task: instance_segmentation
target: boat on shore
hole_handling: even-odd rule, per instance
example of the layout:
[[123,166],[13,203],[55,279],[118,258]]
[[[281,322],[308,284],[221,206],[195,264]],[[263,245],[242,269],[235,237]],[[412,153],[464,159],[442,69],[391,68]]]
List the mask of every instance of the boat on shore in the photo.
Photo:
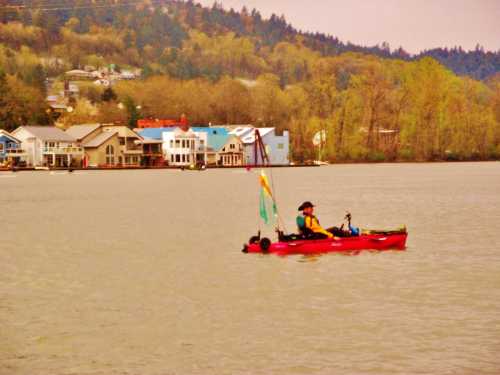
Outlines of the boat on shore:
[[267,238],[260,239],[259,236],[252,237],[248,243],[244,245],[243,252],[248,253],[273,254],[282,256],[293,255],[312,255],[330,253],[349,253],[367,250],[381,251],[396,250],[402,251],[406,249],[406,242],[408,234],[405,228],[397,231],[380,232],[376,232],[365,234],[359,236],[345,237],[334,239],[306,239],[299,236],[282,236],[277,242],[273,243]]

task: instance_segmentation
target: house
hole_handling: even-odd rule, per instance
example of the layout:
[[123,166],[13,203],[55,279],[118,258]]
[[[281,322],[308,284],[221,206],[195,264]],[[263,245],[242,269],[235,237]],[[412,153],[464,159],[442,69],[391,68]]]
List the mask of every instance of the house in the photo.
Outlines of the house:
[[84,163],[84,167],[92,167],[115,166],[119,164],[120,156],[119,152],[120,148],[120,143],[118,135],[118,132],[110,131],[106,131],[100,133],[96,136],[84,142],[82,145],[85,151]]
[[75,80],[84,79],[91,79],[92,77],[91,73],[84,70],[76,69],[74,70],[72,70],[65,72],[65,74],[68,78],[77,79]]
[[26,163],[31,166],[67,167],[81,164],[83,156],[83,149],[77,145],[77,140],[62,130],[54,126],[21,126],[12,133],[14,137],[21,141],[22,147],[26,153]]
[[244,161],[243,149],[243,145],[241,141],[237,136],[229,134],[225,128],[219,127],[197,127],[192,129],[198,133],[203,132],[207,134],[207,148],[206,155],[207,153],[206,163],[207,165],[228,166],[242,166]]
[[150,139],[144,138],[141,140],[137,140],[134,142],[138,145],[142,145],[143,152],[142,161],[142,165],[147,166],[162,166],[165,164],[165,160],[163,156],[163,152],[162,147],[164,141],[156,139]]
[[19,165],[23,161],[26,156],[26,154],[21,146],[21,141],[13,136],[13,135],[4,130],[0,129],[0,166],[4,165],[14,166]]
[[[116,165],[118,161],[118,154],[119,144],[116,132],[114,139],[111,139],[113,135],[106,133],[105,136],[101,136],[103,132],[102,129],[101,124],[83,124],[72,126],[66,130],[66,133],[76,140],[77,144],[81,146],[84,150],[83,165],[85,167],[95,167],[112,165]],[[113,147],[108,148],[109,144]]]
[[262,165],[264,162],[259,152],[255,152],[257,148],[256,141],[256,131],[258,130],[269,158],[270,164],[273,165],[289,165],[289,132],[284,130],[282,134],[278,134],[275,128],[256,128],[250,125],[243,125],[241,126],[229,127],[229,134],[234,135],[240,138],[243,144],[244,150],[244,164],[249,165]]
[[198,164],[206,164],[207,156],[207,141],[208,135],[204,132],[196,132],[191,128],[184,128],[178,127],[176,128],[164,128],[162,132],[163,150],[165,160],[171,165],[176,166],[188,166]]
[[[75,125],[66,130],[66,133],[76,140],[77,143],[83,147],[85,155],[84,165],[89,167],[110,166],[118,165],[125,166],[140,166],[143,161],[143,141],[145,140],[136,133],[125,126],[104,124],[85,124],[81,125]],[[157,162],[156,158],[162,156],[161,149],[158,153],[147,141],[148,147],[148,163],[154,158],[153,162]],[[151,142],[161,145],[161,141],[157,142]]]
[[140,166],[142,162],[143,150],[143,146],[141,142],[144,139],[138,134],[126,126],[120,125],[112,125],[104,124],[101,129],[105,132],[117,132],[119,143],[118,164],[125,166]]
[[[205,139],[201,140],[195,135],[191,129],[185,130],[179,127],[149,127],[137,129],[138,134],[147,142],[151,142],[155,141],[161,143],[162,156],[165,162],[170,165],[181,166],[188,166],[196,163],[195,149],[191,150],[191,141],[194,141],[194,148],[198,148],[199,151],[205,146]],[[205,157],[200,162],[204,163]],[[145,143],[143,147],[146,147]]]
[[122,70],[120,74],[121,79],[128,80],[132,80],[136,78],[136,74],[135,76],[134,72],[127,70]]

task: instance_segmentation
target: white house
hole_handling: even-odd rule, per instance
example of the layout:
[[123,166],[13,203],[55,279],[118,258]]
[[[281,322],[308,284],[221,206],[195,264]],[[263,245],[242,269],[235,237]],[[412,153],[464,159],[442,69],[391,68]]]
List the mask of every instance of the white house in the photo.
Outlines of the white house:
[[284,130],[282,135],[278,135],[275,128],[256,128],[250,125],[231,127],[230,134],[238,136],[241,140],[244,146],[244,156],[246,165],[261,165],[264,163],[260,154],[257,151],[257,159],[255,155],[256,129],[258,130],[263,142],[270,161],[270,165],[289,165],[289,132]]
[[75,163],[80,163],[83,156],[83,149],[77,146],[77,140],[58,128],[53,126],[22,126],[11,132],[15,137],[21,141],[22,147],[26,154],[26,161],[29,166],[42,166],[65,167],[70,166]]
[[191,128],[184,130],[178,127],[177,128],[173,128],[168,131],[163,131],[162,134],[164,159],[171,165],[176,166],[188,166],[200,163],[206,164],[207,156],[207,133],[203,132],[195,132]]

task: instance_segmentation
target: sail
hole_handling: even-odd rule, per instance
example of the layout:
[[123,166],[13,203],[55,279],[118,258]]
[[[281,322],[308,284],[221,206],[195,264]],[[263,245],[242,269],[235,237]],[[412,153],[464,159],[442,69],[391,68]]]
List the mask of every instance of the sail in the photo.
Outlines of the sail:
[[277,208],[276,204],[269,181],[263,169],[259,177],[260,187],[261,185],[260,193],[260,197],[259,212],[261,217],[265,224],[269,224],[277,218]]

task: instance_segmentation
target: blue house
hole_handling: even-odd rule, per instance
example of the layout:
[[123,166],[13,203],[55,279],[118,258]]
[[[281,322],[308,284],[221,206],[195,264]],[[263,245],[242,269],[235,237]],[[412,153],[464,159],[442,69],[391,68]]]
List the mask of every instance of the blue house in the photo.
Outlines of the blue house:
[[0,165],[4,165],[10,163],[13,165],[17,165],[22,159],[25,155],[21,147],[21,141],[16,138],[6,131],[1,129],[0,130]]

